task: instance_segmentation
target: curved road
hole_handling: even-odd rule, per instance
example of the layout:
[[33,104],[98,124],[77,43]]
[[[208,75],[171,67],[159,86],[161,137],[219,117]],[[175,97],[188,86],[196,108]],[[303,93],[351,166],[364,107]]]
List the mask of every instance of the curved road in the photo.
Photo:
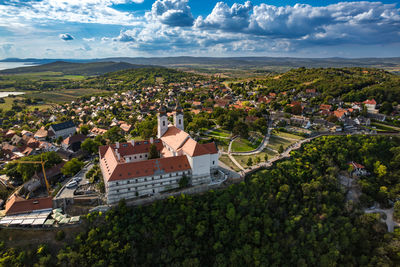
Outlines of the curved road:
[[386,223],[388,230],[388,232],[393,232],[395,226],[399,227],[400,225],[400,224],[394,221],[393,218],[393,214],[394,210],[393,208],[389,209],[384,209],[376,208],[374,209],[365,209],[364,212],[367,213],[385,213],[386,215],[386,220],[382,220]]

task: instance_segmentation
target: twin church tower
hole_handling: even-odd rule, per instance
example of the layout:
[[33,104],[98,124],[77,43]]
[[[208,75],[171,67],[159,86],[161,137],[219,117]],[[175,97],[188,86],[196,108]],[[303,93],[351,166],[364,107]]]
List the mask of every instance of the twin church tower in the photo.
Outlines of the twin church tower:
[[[161,138],[165,133],[168,129],[168,116],[165,107],[162,105],[159,110],[158,114],[157,115],[158,123],[158,127],[157,138]],[[184,131],[184,116],[182,107],[181,107],[178,102],[173,116],[173,122],[175,127],[183,131]]]

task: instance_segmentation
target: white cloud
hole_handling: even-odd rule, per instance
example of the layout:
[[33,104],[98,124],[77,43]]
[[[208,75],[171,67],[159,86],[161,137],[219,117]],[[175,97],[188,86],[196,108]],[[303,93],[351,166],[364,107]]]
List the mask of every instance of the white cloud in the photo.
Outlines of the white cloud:
[[191,10],[188,4],[188,0],[156,0],[152,6],[151,12],[146,12],[146,18],[149,20],[155,20],[169,26],[178,26],[182,27],[187,26],[192,26],[194,19],[192,15]]
[[0,4],[0,26],[4,22],[10,19],[16,18],[20,21],[28,20],[44,22],[57,20],[67,22],[90,23],[125,25],[137,25],[141,20],[130,13],[116,10],[112,7],[114,4],[133,3],[142,3],[144,0],[59,0],[48,0],[36,1],[33,0],[29,1],[24,1],[23,5],[19,1],[7,2],[4,4]]
[[[321,7],[299,4],[281,7],[264,4],[254,5],[249,1],[242,4],[236,3],[230,6],[223,2],[217,3],[210,14],[194,18],[191,11],[188,0],[155,0],[150,11],[139,17],[133,13],[121,11],[114,8],[115,4],[129,4],[136,5],[144,0],[81,0],[29,0],[20,5],[15,1],[0,4],[0,27],[14,33],[19,39],[11,35],[2,40],[3,43],[27,43],[26,31],[34,44],[46,42],[51,50],[45,52],[50,54],[62,53],[70,57],[79,53],[84,57],[110,55],[120,53],[124,55],[176,55],[180,54],[203,55],[233,55],[287,53],[292,53],[306,49],[312,51],[317,48],[321,51],[333,50],[333,46],[339,47],[336,53],[341,53],[339,48],[348,45],[368,47],[382,45],[396,46],[400,44],[400,10],[393,4],[384,4],[380,2],[343,2]],[[90,33],[90,37],[80,39],[61,45],[56,34],[65,31],[77,36],[85,36],[84,32],[79,32],[81,27]],[[99,26],[93,23],[88,31],[86,22],[103,24],[97,33],[92,33]],[[43,34],[38,30],[47,31],[45,39]],[[15,47],[10,51],[18,51]],[[69,28],[64,27],[69,22]]]

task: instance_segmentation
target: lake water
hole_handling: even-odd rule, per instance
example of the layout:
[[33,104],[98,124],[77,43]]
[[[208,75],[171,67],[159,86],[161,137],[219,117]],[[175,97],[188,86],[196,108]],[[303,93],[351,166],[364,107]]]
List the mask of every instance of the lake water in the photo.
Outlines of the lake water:
[[0,98],[9,96],[10,95],[21,95],[26,93],[23,92],[0,92]]
[[0,62],[0,70],[8,69],[13,68],[22,67],[35,66],[35,64],[33,64],[30,62]]

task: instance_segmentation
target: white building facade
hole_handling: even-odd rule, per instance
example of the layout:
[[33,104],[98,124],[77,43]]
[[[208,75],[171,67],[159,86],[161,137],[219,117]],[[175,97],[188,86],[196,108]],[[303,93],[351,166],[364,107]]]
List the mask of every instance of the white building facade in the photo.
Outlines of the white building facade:
[[[211,175],[218,167],[219,155],[215,143],[199,144],[184,131],[184,119],[182,109],[177,107],[174,117],[174,125],[168,125],[168,118],[165,108],[161,107],[157,116],[158,120],[158,139],[145,141],[133,141],[105,146],[99,147],[100,161],[100,167],[102,172],[105,185],[107,200],[108,204],[115,204],[121,199],[132,199],[140,197],[153,195],[179,187],[181,179],[185,177],[189,185],[197,185],[211,182]],[[149,159],[151,146],[155,146],[160,156],[159,158]]]

